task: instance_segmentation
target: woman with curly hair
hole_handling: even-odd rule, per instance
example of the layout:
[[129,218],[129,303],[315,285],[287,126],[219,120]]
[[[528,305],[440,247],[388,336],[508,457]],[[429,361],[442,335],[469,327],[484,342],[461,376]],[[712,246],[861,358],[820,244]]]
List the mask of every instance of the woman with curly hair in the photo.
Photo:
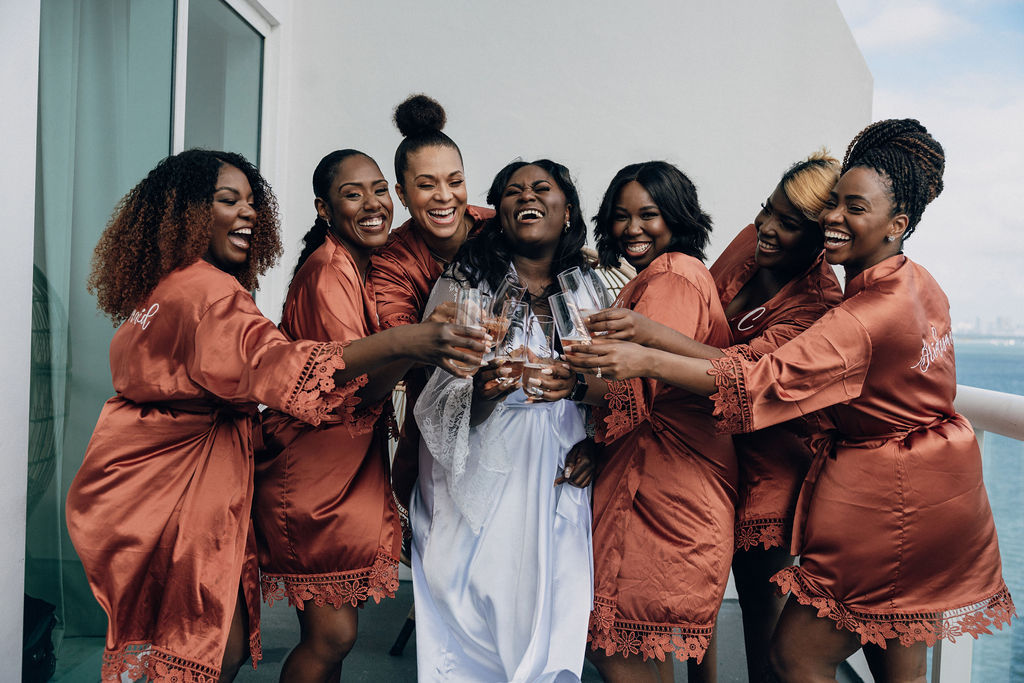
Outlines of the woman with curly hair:
[[980,451],[970,424],[953,409],[956,381],[948,300],[930,274],[903,254],[903,244],[917,226],[927,204],[941,192],[945,156],[941,145],[914,119],[872,123],[852,140],[842,165],[842,175],[819,218],[828,263],[844,265],[847,282],[843,300],[799,336],[757,360],[731,355],[713,360],[692,358],[620,341],[578,346],[575,363],[584,368],[597,363],[617,377],[653,376],[714,400],[721,427],[731,432],[748,432],[822,410],[834,428],[814,443],[814,459],[799,496],[792,534],[800,565],[782,570],[771,579],[790,595],[777,626],[769,659],[775,676],[786,681],[834,681],[838,664],[862,648],[877,681],[924,681],[927,647],[942,638],[975,637],[1009,621],[1016,612],[1002,576],[997,537],[983,481]]
[[92,588],[109,619],[102,680],[120,680],[121,674],[158,680],[230,681],[250,654],[254,664],[260,657],[257,567],[250,515],[253,492],[252,423],[261,402],[312,424],[351,414],[363,378],[345,365],[363,351],[334,342],[290,341],[258,311],[249,290],[280,253],[276,199],[256,168],[238,154],[193,149],[163,160],[122,200],[95,251],[89,286],[97,295],[100,308],[120,325],[110,346],[111,373],[117,395],[106,402],[67,500],[67,526]]
[[[594,491],[595,596],[589,631],[590,650],[587,655],[607,681],[672,680],[672,659],[702,661],[727,584],[732,553],[737,467],[731,438],[714,433],[710,403],[660,382],[644,380],[611,383],[596,365],[596,376],[588,381],[601,387],[585,399],[596,408],[597,440],[604,445]],[[661,160],[628,165],[613,177],[594,220],[601,263],[615,267],[622,257],[639,272],[620,292],[617,304],[656,321],[670,334],[680,333],[712,346],[729,345],[729,327],[711,276],[702,262],[712,220],[701,209],[694,184],[678,168]]]
[[[569,371],[563,365],[532,386],[540,395],[532,402],[516,384],[501,383],[509,368],[490,363],[469,380],[434,371],[416,405],[415,416],[422,432],[418,481],[412,497],[412,560],[416,608],[417,659],[420,680],[548,682],[578,681],[582,670],[587,620],[592,600],[589,483],[592,474],[582,406],[568,399]],[[566,167],[548,160],[511,163],[497,174],[486,197],[498,215],[465,244],[444,276],[436,283],[428,305],[455,298],[461,287],[493,292],[513,269],[525,287],[529,312],[524,324],[536,332],[542,328],[537,315],[549,313],[547,297],[558,290],[556,274],[572,266],[587,268],[581,249],[587,236],[577,192]],[[538,343],[530,343],[534,352],[542,351]]]
[[[816,220],[839,176],[839,162],[822,150],[788,168],[751,224],[742,230],[710,268],[729,323],[732,345],[725,349],[702,344],[627,308],[608,309],[590,317],[591,330],[607,334],[604,339],[623,339],[673,352],[713,359],[728,353],[755,360],[802,332],[842,299],[842,289],[823,253],[823,237]],[[739,497],[736,510],[735,549],[732,566],[743,619],[749,680],[758,680],[767,662],[770,639],[785,601],[768,581],[772,575],[793,563],[789,544],[797,494],[811,459],[807,433],[815,427],[796,420],[733,438],[739,469]],[[715,679],[714,639],[707,657],[697,667],[705,680]]]
[[[486,220],[494,215],[493,210],[468,204],[468,190],[461,152],[455,142],[443,132],[447,116],[440,104],[426,95],[412,95],[396,107],[393,120],[403,137],[395,153],[396,193],[412,217],[389,234],[387,243],[374,257],[370,276],[373,280],[380,323],[383,328],[420,322],[433,285],[469,236],[479,231]],[[406,413],[393,464],[392,480],[398,501],[407,508],[417,471],[419,435],[411,410],[426,380],[424,368],[413,368],[405,377]]]
[[[262,419],[265,451],[258,453],[254,515],[264,595],[269,602],[285,597],[296,607],[301,629],[300,641],[287,658],[281,672],[281,681],[336,681],[340,678],[343,660],[357,639],[358,607],[369,598],[393,597],[398,584],[398,564],[402,535],[389,484],[386,443],[391,391],[413,362],[446,365],[447,359],[465,357],[448,344],[457,338],[438,334],[449,327],[430,321],[382,330],[377,317],[373,281],[368,276],[372,251],[383,246],[390,228],[393,207],[387,183],[375,161],[358,150],[344,149],[325,155],[312,174],[317,218],[308,232],[286,299],[280,328],[290,339],[345,340],[352,343],[346,348],[347,368],[363,372],[362,403],[342,420],[311,427],[283,410],[269,408]],[[356,360],[350,350],[358,346],[361,353]]]

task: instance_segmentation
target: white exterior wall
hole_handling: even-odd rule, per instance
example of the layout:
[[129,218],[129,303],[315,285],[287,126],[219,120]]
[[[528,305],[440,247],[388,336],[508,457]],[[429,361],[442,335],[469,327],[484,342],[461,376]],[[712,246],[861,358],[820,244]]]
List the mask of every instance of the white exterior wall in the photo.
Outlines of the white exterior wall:
[[28,442],[33,243],[35,208],[36,127],[40,9],[39,0],[4,0],[0,5],[0,45],[4,46],[4,59],[0,71],[0,92],[4,93],[3,122],[3,152],[0,156],[0,224],[3,228],[5,265],[0,271],[0,321],[0,376],[5,395],[0,417],[0,467],[4,473],[0,480],[0,547],[0,582],[8,599],[0,627],[0,678],[13,681],[21,669],[22,643],[22,597],[24,583],[25,535]]
[[[513,4],[467,0],[427,3],[411,0],[368,3],[305,0],[290,7],[281,24],[282,55],[276,111],[277,135],[274,167],[267,169],[281,202],[286,252],[275,275],[265,280],[260,302],[268,315],[277,317],[301,238],[314,219],[310,174],[321,157],[335,148],[354,147],[372,155],[393,183],[393,153],[401,138],[390,120],[392,108],[412,92],[424,92],[441,101],[448,113],[447,133],[462,147],[472,203],[481,203],[495,172],[514,158],[549,157],[567,165],[577,178],[587,216],[593,215],[614,172],[629,163],[662,157],[680,166],[697,184],[703,207],[716,222],[709,264],[741,227],[750,222],[786,167],[824,144],[840,157],[851,137],[871,119],[871,75],[835,2],[818,0],[776,2],[681,3],[653,0],[625,3],[608,0],[526,0]],[[397,202],[396,226],[407,217]]]

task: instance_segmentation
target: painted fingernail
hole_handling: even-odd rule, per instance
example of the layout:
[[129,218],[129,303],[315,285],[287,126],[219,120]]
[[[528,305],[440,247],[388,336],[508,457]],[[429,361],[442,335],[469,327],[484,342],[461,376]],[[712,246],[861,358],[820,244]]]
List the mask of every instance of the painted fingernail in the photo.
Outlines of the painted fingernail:
[[536,378],[530,378],[526,381],[532,386],[538,387],[542,384],[541,383],[540,379]]
[[553,370],[550,368],[545,368],[541,370],[541,374],[549,375],[553,375]]

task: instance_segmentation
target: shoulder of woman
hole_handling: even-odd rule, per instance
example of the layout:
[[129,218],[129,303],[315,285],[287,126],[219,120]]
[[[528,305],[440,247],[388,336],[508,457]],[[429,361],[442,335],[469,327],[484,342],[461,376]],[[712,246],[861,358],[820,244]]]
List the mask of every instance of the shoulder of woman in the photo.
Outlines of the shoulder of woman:
[[166,276],[157,284],[149,298],[149,302],[159,304],[162,308],[173,307],[185,312],[191,310],[199,318],[211,305],[227,297],[242,293],[251,297],[234,276],[201,259],[190,265],[177,269]]

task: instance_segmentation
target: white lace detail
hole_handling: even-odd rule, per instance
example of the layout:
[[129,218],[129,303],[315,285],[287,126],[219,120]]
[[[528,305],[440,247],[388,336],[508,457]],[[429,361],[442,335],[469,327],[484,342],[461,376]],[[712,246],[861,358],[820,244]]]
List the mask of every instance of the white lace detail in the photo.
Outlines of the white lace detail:
[[[442,370],[434,369],[413,410],[423,441],[437,464],[443,469],[449,496],[474,533],[479,533],[489,514],[492,502],[512,468],[511,458],[500,435],[500,428],[503,423],[501,415],[506,409],[504,402],[499,403],[489,417],[475,428],[470,426],[473,391],[473,379],[458,378]],[[459,285],[443,276],[435,286],[426,310],[455,296]]]

